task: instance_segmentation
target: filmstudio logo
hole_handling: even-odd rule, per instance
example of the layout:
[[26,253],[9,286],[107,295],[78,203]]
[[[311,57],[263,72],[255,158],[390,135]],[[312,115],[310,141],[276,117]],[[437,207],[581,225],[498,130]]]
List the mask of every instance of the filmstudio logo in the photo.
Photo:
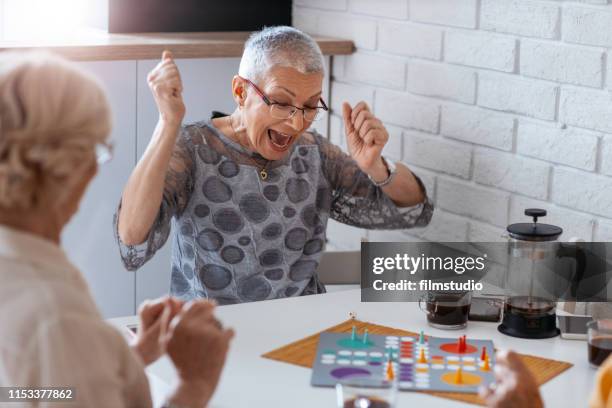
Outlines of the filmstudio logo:
[[406,272],[413,275],[419,271],[452,271],[461,276],[464,272],[478,271],[482,271],[486,268],[485,261],[488,255],[483,253],[483,256],[473,257],[452,257],[426,256],[422,254],[416,258],[407,254],[396,254],[395,257],[377,257],[373,258],[373,262],[372,273],[379,275],[387,271],[395,271]]

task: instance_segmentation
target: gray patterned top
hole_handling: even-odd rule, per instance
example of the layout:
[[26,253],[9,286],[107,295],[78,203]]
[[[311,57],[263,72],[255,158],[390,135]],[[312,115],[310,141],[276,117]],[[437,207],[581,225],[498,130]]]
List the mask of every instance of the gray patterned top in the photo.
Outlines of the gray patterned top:
[[[226,304],[319,293],[326,291],[315,272],[324,247],[327,221],[329,217],[346,224],[369,229],[400,229],[428,225],[434,209],[429,199],[413,207],[398,208],[379,188],[375,187],[349,156],[315,132],[304,132],[284,159],[268,163],[268,179],[262,180],[258,172],[267,161],[225,136],[208,121],[184,126],[175,146],[166,179],[162,203],[156,220],[145,242],[139,245],[126,245],[120,240],[117,230],[117,213],[115,217],[115,231],[122,259],[128,270],[136,270],[151,258],[164,244],[173,228],[171,294],[184,299],[213,298],[220,304]],[[213,117],[222,115],[214,112]]]

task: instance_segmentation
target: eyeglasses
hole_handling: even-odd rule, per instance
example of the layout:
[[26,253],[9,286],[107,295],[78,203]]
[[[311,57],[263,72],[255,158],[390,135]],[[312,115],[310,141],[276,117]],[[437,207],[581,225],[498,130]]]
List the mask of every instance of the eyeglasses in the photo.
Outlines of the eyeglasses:
[[291,119],[299,109],[303,114],[304,120],[311,122],[320,119],[322,111],[327,111],[329,110],[322,98],[318,98],[322,106],[301,108],[288,104],[280,103],[271,101],[253,82],[246,78],[240,77],[253,87],[258,94],[270,109],[270,115],[276,119],[286,120]]
[[97,160],[98,166],[108,162],[113,158],[114,148],[114,143],[111,141],[107,141],[105,142],[97,143],[95,146],[96,162]]

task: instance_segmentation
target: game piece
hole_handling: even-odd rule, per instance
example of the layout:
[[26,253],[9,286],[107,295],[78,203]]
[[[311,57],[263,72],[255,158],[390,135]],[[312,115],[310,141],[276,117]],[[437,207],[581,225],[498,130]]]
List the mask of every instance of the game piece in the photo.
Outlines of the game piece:
[[364,331],[363,339],[363,343],[366,344],[368,343],[368,330],[367,327]]
[[354,341],[355,341],[357,337],[356,330],[356,326],[354,326],[352,327],[351,340]]
[[427,358],[426,360],[425,352],[424,348],[421,348],[419,358],[419,363],[427,363]]
[[457,351],[459,353],[463,353],[465,351],[465,347],[463,342],[463,338],[461,335],[458,340]]
[[480,359],[481,361],[485,361],[487,360],[487,356],[486,347],[483,346],[482,349]]
[[489,358],[487,357],[484,361],[482,369],[484,371],[490,371],[490,369]]
[[419,336],[419,344],[424,344],[425,340],[424,342],[424,333],[421,329]]
[[456,372],[455,379],[455,384],[463,384],[463,375],[461,366],[460,365]]
[[[358,335],[356,341],[352,341],[350,328],[347,333],[337,333],[325,332],[320,334],[311,380],[313,386],[333,387],[341,380],[354,377],[368,379],[385,379],[393,377],[393,381],[397,381],[397,388],[401,391],[431,391],[469,393],[475,394],[480,386],[495,382],[494,372],[495,362],[493,341],[470,338],[469,344],[465,336],[460,336],[463,352],[459,352],[459,343],[457,338],[442,338],[423,335],[423,343],[419,343],[419,337],[414,338],[407,336],[367,334],[367,343]],[[480,360],[482,347],[485,347],[486,359]]]
[[387,364],[386,373],[387,380],[391,381],[394,380],[395,376],[393,368],[393,365],[391,360],[388,360]]

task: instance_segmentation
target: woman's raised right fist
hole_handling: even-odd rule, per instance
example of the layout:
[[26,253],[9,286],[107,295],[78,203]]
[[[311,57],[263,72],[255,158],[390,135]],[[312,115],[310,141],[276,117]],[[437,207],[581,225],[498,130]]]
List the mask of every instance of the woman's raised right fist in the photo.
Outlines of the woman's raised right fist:
[[160,115],[160,119],[168,123],[180,125],[184,117],[186,109],[182,97],[183,86],[178,68],[170,51],[164,51],[161,60],[147,76],[147,81],[157,105]]

